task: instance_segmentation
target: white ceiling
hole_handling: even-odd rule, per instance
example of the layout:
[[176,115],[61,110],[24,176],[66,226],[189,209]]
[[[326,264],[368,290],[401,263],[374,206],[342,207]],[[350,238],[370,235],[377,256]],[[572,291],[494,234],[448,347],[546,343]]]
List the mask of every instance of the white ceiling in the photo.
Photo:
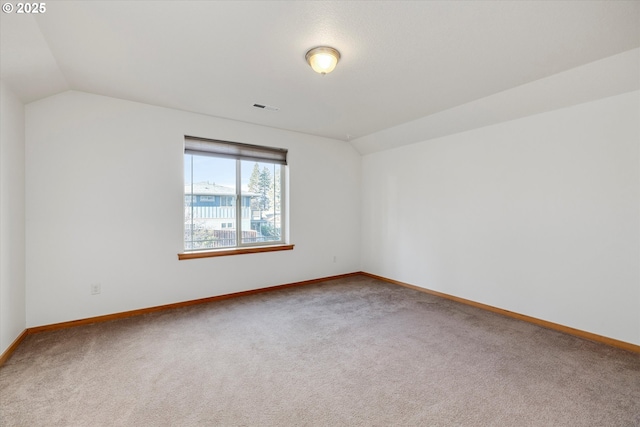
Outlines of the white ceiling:
[[[410,123],[432,117],[508,90],[605,58],[640,47],[640,1],[354,1],[216,2],[196,1],[47,1],[44,15],[1,14],[1,77],[25,103],[71,89],[344,140],[360,141],[361,146],[373,136]],[[343,56],[334,73],[325,76],[314,73],[304,60],[305,51],[320,44],[336,47]],[[254,102],[280,107],[276,112],[253,108]],[[468,110],[459,120],[468,120]]]

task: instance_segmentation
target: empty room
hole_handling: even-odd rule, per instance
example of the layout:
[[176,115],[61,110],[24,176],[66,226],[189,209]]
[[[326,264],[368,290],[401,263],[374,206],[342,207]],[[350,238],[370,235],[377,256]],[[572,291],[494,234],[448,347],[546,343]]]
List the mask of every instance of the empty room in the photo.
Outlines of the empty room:
[[0,30],[0,426],[640,426],[640,1],[191,1],[3,1]]

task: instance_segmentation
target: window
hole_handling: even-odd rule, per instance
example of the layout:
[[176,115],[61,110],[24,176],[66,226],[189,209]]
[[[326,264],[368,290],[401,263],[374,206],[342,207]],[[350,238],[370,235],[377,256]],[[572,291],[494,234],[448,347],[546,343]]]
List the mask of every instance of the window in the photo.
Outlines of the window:
[[192,137],[186,136],[185,141],[184,163],[185,167],[184,238],[184,252],[285,244],[285,222],[286,204],[285,177],[287,150],[281,149]]

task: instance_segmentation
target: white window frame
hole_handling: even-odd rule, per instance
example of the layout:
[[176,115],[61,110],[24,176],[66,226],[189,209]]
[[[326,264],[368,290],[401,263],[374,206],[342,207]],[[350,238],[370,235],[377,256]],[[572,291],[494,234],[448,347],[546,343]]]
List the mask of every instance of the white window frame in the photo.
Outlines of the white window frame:
[[[222,158],[232,158],[236,160],[236,173],[235,216],[236,245],[219,248],[195,249],[187,249],[183,238],[183,248],[185,255],[199,252],[212,252],[225,251],[246,248],[272,247],[286,245],[288,241],[288,202],[287,179],[288,168],[287,159],[287,149],[247,144],[189,136],[185,136],[185,143],[184,154],[207,156]],[[254,161],[262,163],[280,164],[280,239],[264,242],[242,243],[242,201],[243,195],[242,190],[241,161]],[[186,230],[186,218],[183,218],[183,237]],[[183,196],[183,211],[186,206],[186,192]],[[289,245],[291,250],[294,245]]]

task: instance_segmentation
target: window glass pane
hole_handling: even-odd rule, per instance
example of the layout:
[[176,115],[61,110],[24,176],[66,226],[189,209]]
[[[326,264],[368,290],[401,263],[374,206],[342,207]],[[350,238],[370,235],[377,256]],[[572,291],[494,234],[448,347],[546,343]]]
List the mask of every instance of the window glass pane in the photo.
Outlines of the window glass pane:
[[236,246],[236,211],[235,207],[236,193],[236,161],[231,159],[185,154],[185,250],[211,249]]
[[281,224],[282,220],[281,207],[281,186],[282,166],[277,164],[251,161],[241,161],[242,200],[242,237],[242,244],[281,241]]
[[184,208],[185,214],[184,236],[185,250],[192,250],[193,228],[192,220],[193,216],[192,210],[193,198],[194,198],[191,190],[192,164],[192,155],[184,155],[184,162],[185,184]]

